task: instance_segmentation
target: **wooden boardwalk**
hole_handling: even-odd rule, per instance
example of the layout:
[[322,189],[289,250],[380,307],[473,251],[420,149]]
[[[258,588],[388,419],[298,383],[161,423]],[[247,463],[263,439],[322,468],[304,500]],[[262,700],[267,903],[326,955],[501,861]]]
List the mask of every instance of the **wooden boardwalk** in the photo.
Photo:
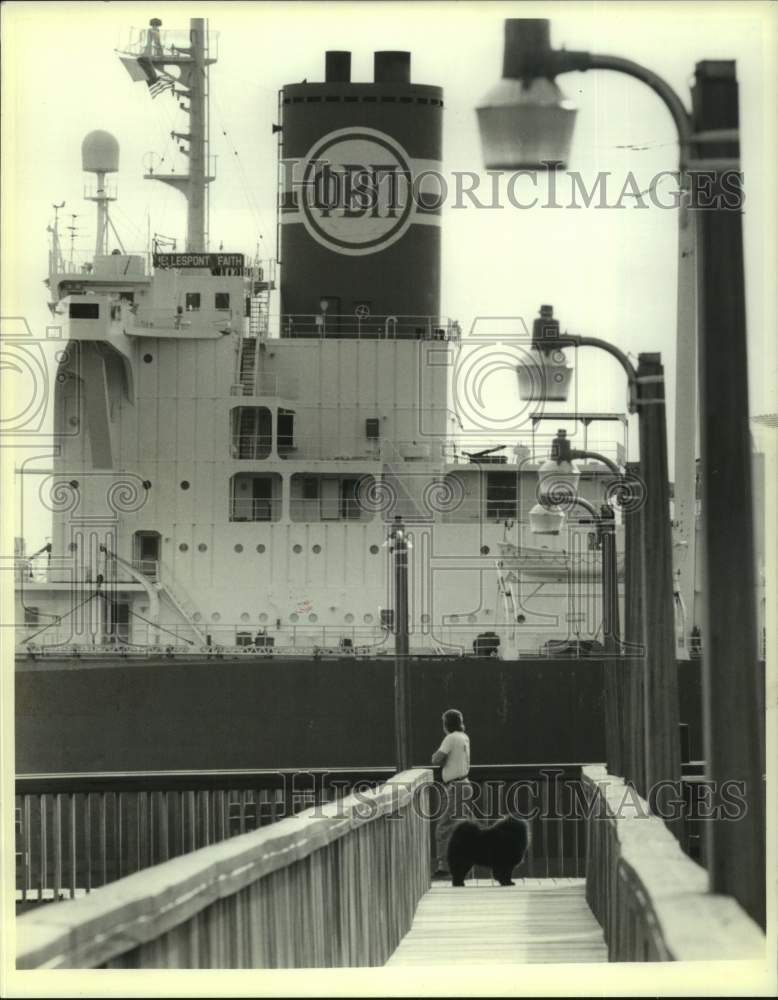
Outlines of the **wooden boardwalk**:
[[607,962],[607,952],[602,930],[585,901],[585,879],[560,878],[528,879],[516,880],[515,887],[500,887],[490,879],[470,879],[465,888],[454,889],[449,882],[435,882],[419,903],[413,925],[388,962],[388,966],[421,965]]

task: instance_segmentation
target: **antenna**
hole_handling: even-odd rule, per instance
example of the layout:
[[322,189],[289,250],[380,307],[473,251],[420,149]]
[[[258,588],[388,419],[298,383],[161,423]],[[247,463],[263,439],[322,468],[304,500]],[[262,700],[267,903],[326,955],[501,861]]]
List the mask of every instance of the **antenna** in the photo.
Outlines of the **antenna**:
[[85,199],[96,202],[97,208],[97,231],[95,249],[95,257],[108,254],[108,233],[110,228],[124,253],[124,248],[120,238],[109,216],[108,204],[116,199],[116,194],[109,191],[106,182],[106,174],[118,172],[119,162],[119,145],[115,137],[106,131],[97,130],[87,134],[82,143],[82,169],[86,172],[95,174],[96,180],[94,193],[90,190],[85,191]]
[[71,215],[71,225],[66,227],[70,233],[70,264],[72,269],[74,266],[74,245],[76,233],[78,232],[78,228],[76,225],[76,220],[79,216],[73,212]]
[[[133,80],[146,82],[152,98],[165,89],[171,89],[183,112],[189,116],[189,127],[181,132],[173,132],[172,136],[185,144],[178,147],[190,164],[187,174],[176,173],[173,169],[164,174],[148,170],[144,177],[168,184],[183,193],[188,203],[186,252],[202,252],[207,249],[208,233],[208,185],[214,178],[209,175],[209,151],[208,77],[210,65],[217,61],[210,53],[207,21],[203,18],[190,18],[187,47],[167,43],[167,32],[161,34],[162,21],[154,17],[138,43],[130,46],[119,57]],[[177,77],[170,72],[175,68]]]

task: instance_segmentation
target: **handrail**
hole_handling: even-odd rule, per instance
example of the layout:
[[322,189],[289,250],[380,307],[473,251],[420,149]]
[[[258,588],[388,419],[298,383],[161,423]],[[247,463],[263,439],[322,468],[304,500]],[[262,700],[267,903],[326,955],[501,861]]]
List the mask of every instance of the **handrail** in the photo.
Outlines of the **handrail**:
[[764,959],[767,951],[764,933],[733,898],[710,893],[707,871],[688,857],[660,817],[649,813],[649,806],[622,778],[610,775],[602,765],[584,766],[581,776],[589,802],[587,872],[587,901],[604,929],[610,961]]
[[[81,898],[46,906],[17,920],[17,968],[79,968],[122,965],[237,968],[383,965],[409,927],[419,899],[429,886],[430,860],[427,819],[416,803],[432,780],[427,769],[400,773],[379,788],[314,807],[275,824],[202,849],[132,875]],[[260,921],[259,940],[246,942],[240,930],[255,919]],[[271,906],[275,934],[269,935],[261,925]],[[339,879],[332,878],[333,846],[338,841]],[[302,935],[294,913],[299,913],[312,932]],[[375,865],[382,866],[383,878],[375,878]],[[196,925],[198,934],[190,936],[187,930]],[[292,905],[272,905],[280,898]]]

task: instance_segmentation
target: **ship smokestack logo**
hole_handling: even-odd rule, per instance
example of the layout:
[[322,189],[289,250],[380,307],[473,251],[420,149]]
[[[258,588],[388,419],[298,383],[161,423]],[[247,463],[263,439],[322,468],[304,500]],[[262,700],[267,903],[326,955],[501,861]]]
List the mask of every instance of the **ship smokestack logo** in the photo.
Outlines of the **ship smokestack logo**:
[[335,130],[316,141],[303,159],[284,159],[284,198],[282,204],[282,223],[301,222],[313,239],[334,252],[355,256],[379,252],[401,239],[411,224],[438,224],[441,199],[435,196],[439,162],[412,160],[395,139],[377,130],[361,127]]

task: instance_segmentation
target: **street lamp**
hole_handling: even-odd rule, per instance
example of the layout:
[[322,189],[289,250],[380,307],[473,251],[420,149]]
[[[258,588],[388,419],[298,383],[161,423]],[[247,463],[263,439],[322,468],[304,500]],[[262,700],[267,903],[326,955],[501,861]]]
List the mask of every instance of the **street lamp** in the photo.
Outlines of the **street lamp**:
[[[696,64],[691,115],[676,92],[657,74],[634,61],[615,56],[551,48],[547,20],[506,20],[503,80],[518,95],[497,114],[489,103],[477,110],[486,166],[537,167],[541,133],[546,135],[548,167],[567,163],[569,134],[561,125],[561,91],[555,103],[544,99],[536,81],[552,82],[565,71],[614,70],[642,80],[662,99],[678,131],[681,188],[686,194],[696,182],[695,226],[686,224],[681,212],[679,242],[678,367],[689,364],[694,352],[694,288],[697,283],[696,336],[700,393],[700,426],[704,544],[704,654],[705,750],[710,776],[720,786],[729,779],[745,783],[749,808],[739,822],[716,821],[709,825],[710,889],[734,896],[763,927],[765,922],[763,760],[758,694],[762,681],[758,665],[746,341],[738,92],[734,61],[710,60]],[[658,527],[664,539],[667,506],[660,511],[662,522],[651,525],[649,499],[659,487],[652,481],[662,463],[649,470],[643,462],[643,423],[641,419],[641,471],[647,485],[644,540]],[[644,575],[647,635],[651,635],[651,594],[661,587],[672,604],[672,574],[668,580],[663,568],[661,576]],[[674,747],[663,773],[652,768],[647,781],[679,775],[677,729],[674,737],[666,730],[667,747]],[[676,698],[676,683],[663,670],[658,682],[665,702]],[[692,476],[686,442],[682,459],[677,448],[675,479]],[[694,393],[678,393],[677,414],[694,415]],[[648,558],[654,547],[643,545]]]
[[393,557],[394,603],[393,628],[395,636],[394,681],[395,761],[398,772],[407,770],[411,765],[410,754],[409,627],[408,618],[408,553],[411,545],[400,516],[396,514],[389,536],[389,547]]
[[[640,514],[642,540],[641,547],[641,589],[643,613],[639,635],[627,638],[636,639],[645,652],[644,673],[644,743],[642,757],[633,761],[633,773],[626,776],[635,782],[640,792],[648,797],[661,780],[678,782],[680,778],[680,750],[678,732],[678,704],[675,650],[672,561],[663,371],[659,354],[639,354],[637,369],[623,351],[607,341],[563,332],[551,305],[544,305],[533,323],[532,348],[541,358],[566,347],[595,347],[605,351],[617,360],[628,378],[628,412],[637,413],[639,422],[640,465],[644,492]],[[571,463],[575,453],[563,449],[558,456]]]
[[573,449],[565,431],[560,429],[552,443],[551,458],[540,466],[538,473],[537,503],[529,512],[530,530],[535,534],[558,534],[566,519],[566,511],[575,506],[583,508],[591,516],[587,519],[579,519],[578,524],[595,524],[597,548],[601,551],[601,565],[604,645],[607,652],[613,653],[621,651],[619,620],[617,560],[614,511],[608,503],[602,504],[599,509],[576,492],[580,474],[572,463],[577,459],[594,459],[606,465],[613,474],[620,477],[621,471],[611,460],[596,452]]

